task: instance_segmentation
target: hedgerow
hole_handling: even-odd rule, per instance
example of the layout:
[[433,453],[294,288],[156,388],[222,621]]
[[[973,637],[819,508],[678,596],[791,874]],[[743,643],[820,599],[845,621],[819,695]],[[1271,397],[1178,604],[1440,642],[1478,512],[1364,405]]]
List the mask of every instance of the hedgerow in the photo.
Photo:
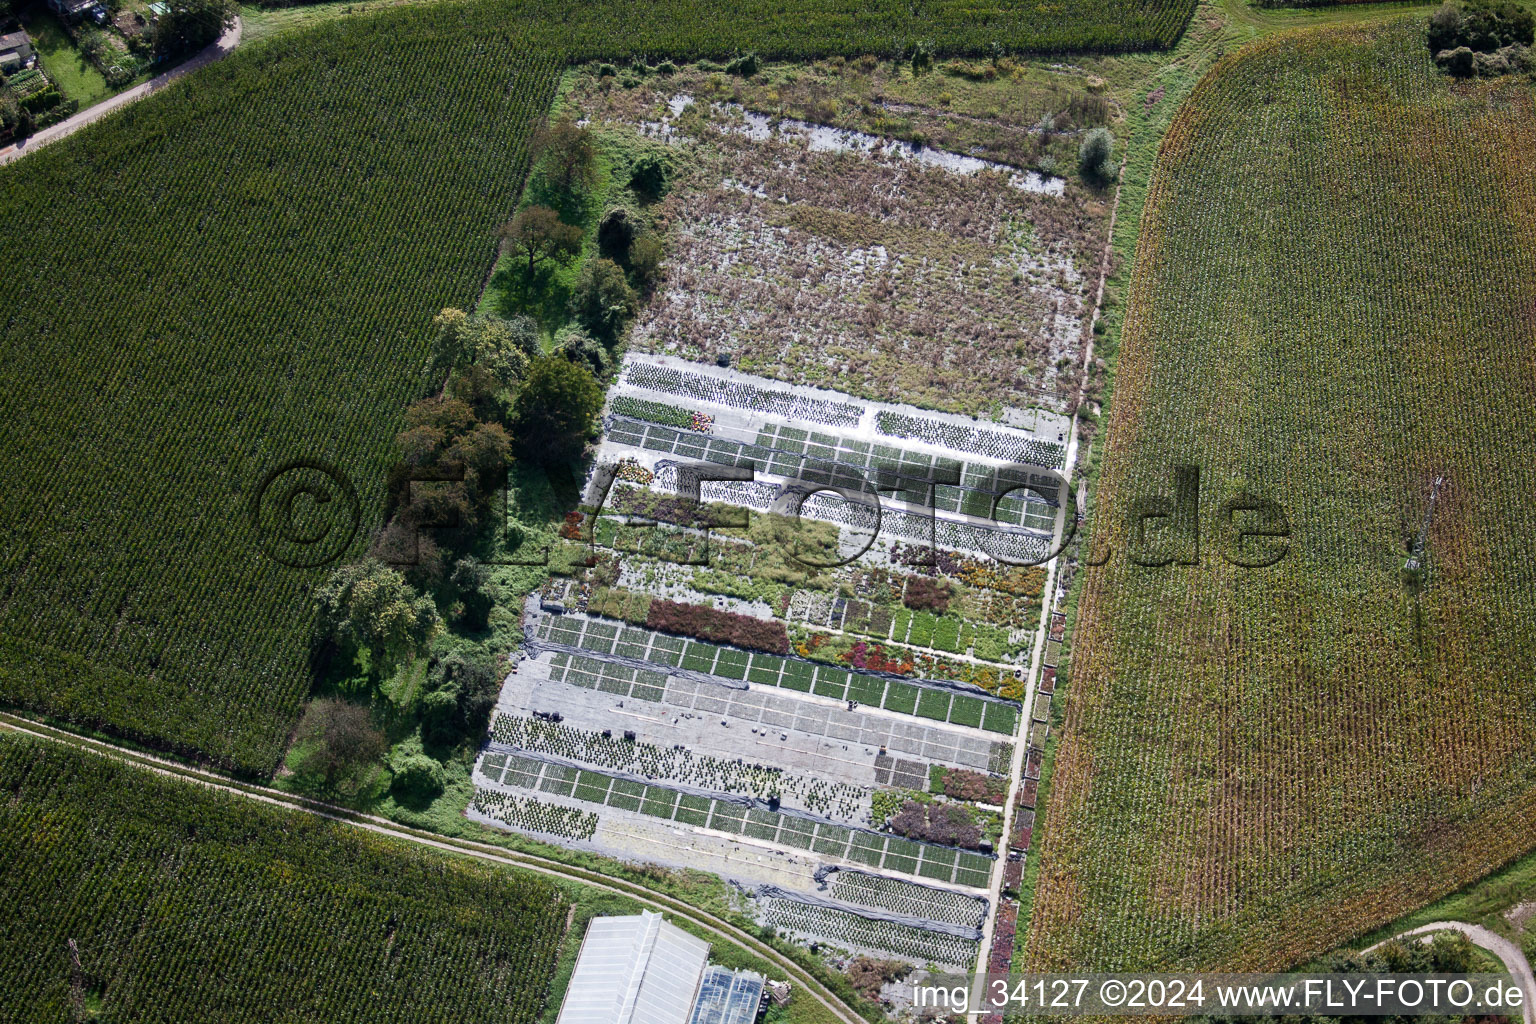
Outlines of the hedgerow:
[[683,603],[657,598],[650,602],[645,622],[647,628],[774,654],[788,654],[789,644],[786,626],[782,621],[761,619],[753,616],[721,611],[704,606]]

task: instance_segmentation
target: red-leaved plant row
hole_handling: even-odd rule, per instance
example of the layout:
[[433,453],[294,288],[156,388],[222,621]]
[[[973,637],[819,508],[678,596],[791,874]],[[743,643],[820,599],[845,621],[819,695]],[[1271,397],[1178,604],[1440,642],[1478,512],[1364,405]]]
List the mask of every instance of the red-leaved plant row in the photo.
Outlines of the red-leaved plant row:
[[729,644],[742,648],[780,655],[789,653],[789,641],[784,623],[719,610],[703,606],[655,599],[651,602],[645,625],[650,629],[693,637],[710,642]]
[[1014,951],[1018,909],[1017,904],[1010,901],[1003,901],[999,906],[988,963],[988,972],[996,974],[1005,974],[1009,972]]
[[978,772],[962,769],[947,769],[943,774],[942,789],[945,796],[955,799],[1002,806],[1006,798],[1007,781]]

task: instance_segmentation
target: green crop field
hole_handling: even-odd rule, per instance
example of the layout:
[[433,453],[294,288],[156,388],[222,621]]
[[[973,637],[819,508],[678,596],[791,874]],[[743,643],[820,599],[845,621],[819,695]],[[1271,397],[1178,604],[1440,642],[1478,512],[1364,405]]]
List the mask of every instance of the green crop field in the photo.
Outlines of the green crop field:
[[514,209],[526,167],[526,137],[550,105],[560,64],[590,56],[715,57],[756,48],[764,57],[898,52],[921,40],[940,49],[1141,49],[1172,44],[1193,12],[1194,0],[1073,2],[1046,15],[1034,7],[949,2],[921,9],[809,0],[790,6],[669,2],[650,4],[422,4],[345,19],[255,44],[74,137],[0,170],[0,242],[12,268],[0,281],[0,340],[9,374],[0,409],[6,485],[0,491],[0,701],[207,757],[227,766],[261,774],[273,770],[307,687],[308,593],[325,570],[279,565],[260,549],[246,512],[265,475],[300,459],[331,464],[356,487],[359,527],[344,554],[357,555],[382,513],[383,478],[404,405],[421,391],[429,319],[444,305],[471,305],[494,257],[494,229]]
[[535,1021],[541,1012],[570,905],[546,880],[458,860],[49,744],[0,737],[0,895],[7,908],[0,935],[0,1017],[13,1022],[99,1019],[115,1021],[403,1021]]
[[[1092,539],[1101,567],[1087,571],[1027,952],[1030,966],[1279,968],[1301,961],[1469,882],[1531,846],[1536,827],[1536,579],[1530,557],[1536,510],[1536,99],[1524,77],[1456,83],[1434,68],[1419,20],[1278,36],[1227,56],[1197,89],[1165,138],[1142,224]],[[1137,501],[1171,493],[1174,464],[1200,466],[1200,564],[1130,565],[1126,523]],[[1222,558],[1219,507],[1240,490],[1282,505],[1291,529],[1287,555],[1271,568],[1238,568]],[[1437,476],[1444,478],[1427,538],[1427,581],[1402,572]],[[1149,532],[1154,553],[1174,552],[1166,526]]]

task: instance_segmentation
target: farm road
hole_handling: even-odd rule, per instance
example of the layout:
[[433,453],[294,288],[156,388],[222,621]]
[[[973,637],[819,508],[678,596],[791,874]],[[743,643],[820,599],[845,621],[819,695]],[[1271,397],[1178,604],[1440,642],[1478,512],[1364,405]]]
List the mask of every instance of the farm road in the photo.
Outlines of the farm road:
[[794,961],[737,926],[664,893],[545,857],[409,828],[389,820],[239,780],[105,741],[69,732],[10,711],[0,712],[0,729],[75,747],[79,750],[220,791],[299,812],[446,852],[569,880],[627,897],[645,906],[686,920],[708,933],[775,965],[800,993],[815,1000],[843,1024],[868,1023]]
[[[1501,960],[1523,992],[1523,1024],[1536,1024],[1536,977],[1524,952],[1513,942],[1481,926],[1459,922],[1433,922],[1396,935],[1393,939],[1403,939],[1413,936],[1427,936],[1444,931],[1454,931],[1465,935],[1476,945],[1492,953]],[[1364,950],[1368,952],[1392,940],[1388,939]]]
[[139,85],[113,96],[23,140],[0,149],[0,166],[7,164],[56,140],[67,136],[114,111],[145,96],[164,88],[181,77],[222,57],[238,46],[242,35],[242,24],[238,16],[232,27],[226,30],[220,38],[183,63]]

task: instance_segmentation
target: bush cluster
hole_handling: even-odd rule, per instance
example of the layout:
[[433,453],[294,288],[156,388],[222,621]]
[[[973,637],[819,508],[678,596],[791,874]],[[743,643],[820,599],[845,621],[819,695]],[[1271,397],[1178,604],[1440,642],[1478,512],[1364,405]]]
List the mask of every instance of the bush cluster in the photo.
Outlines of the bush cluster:
[[902,806],[901,810],[887,821],[887,827],[893,832],[904,837],[945,845],[973,849],[978,848],[983,837],[982,829],[975,821],[968,808],[958,803],[936,803],[926,804],[918,800],[908,800]]
[[1003,779],[964,769],[948,769],[943,771],[941,785],[943,794],[952,799],[1001,805],[1006,798],[1007,782]]
[[1530,11],[1507,0],[1471,0],[1467,3],[1446,2],[1429,16],[1427,38],[1437,64],[1456,76],[1496,76],[1530,67],[1532,62],[1527,50],[1536,38],[1536,19]]
[[939,614],[946,612],[953,594],[952,588],[946,581],[936,580],[928,577],[914,576],[909,579],[902,597],[903,604],[914,610],[934,611]]

